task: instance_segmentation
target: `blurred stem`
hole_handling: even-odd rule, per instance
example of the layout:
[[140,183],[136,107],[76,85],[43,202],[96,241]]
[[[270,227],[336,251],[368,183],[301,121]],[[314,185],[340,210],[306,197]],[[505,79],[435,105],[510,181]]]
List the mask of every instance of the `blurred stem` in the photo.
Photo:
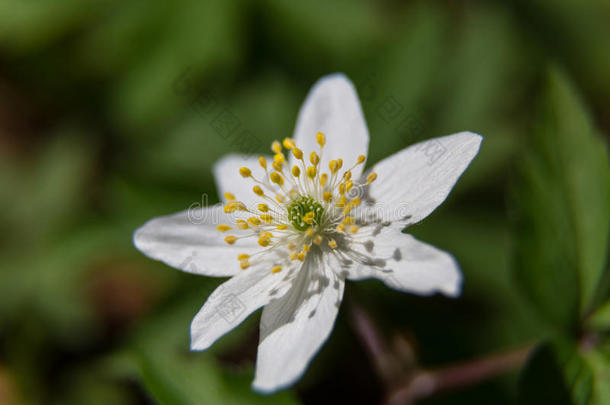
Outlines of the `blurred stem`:
[[426,370],[419,368],[411,357],[402,355],[396,351],[405,351],[406,339],[394,339],[402,345],[396,348],[401,350],[394,350],[389,346],[370,316],[358,304],[351,302],[351,319],[354,328],[388,393],[387,398],[387,405],[411,404],[440,392],[459,389],[476,384],[519,367],[525,362],[533,344],[525,345],[512,350],[494,354],[433,370]]

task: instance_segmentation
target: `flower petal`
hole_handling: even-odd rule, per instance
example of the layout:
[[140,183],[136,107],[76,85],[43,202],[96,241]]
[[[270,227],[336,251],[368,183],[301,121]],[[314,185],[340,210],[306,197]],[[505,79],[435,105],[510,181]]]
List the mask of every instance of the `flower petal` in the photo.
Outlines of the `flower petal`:
[[[260,165],[258,161],[258,156],[250,155],[228,154],[214,164],[213,170],[220,199],[226,202],[225,193],[232,193],[249,208],[255,207],[256,202],[260,202],[260,198],[253,193],[252,188],[256,184],[252,179],[242,177],[239,172],[240,167],[248,167],[251,171],[253,176],[259,180],[265,179],[265,171]],[[263,156],[270,162],[271,157]]]
[[[359,155],[367,155],[369,139],[368,130],[356,91],[350,80],[344,74],[333,74],[322,78],[312,87],[299,113],[294,134],[294,140],[303,151],[307,162],[312,151],[319,152],[319,146],[316,141],[316,134],[321,131],[326,137],[326,143],[321,159],[321,168],[327,170],[329,161],[333,159],[342,158],[344,162],[343,167],[348,168],[355,164]],[[357,178],[361,175],[363,164],[353,170],[353,177]],[[295,165],[295,159],[291,155],[290,163]]]
[[[188,272],[210,276],[230,276],[240,272],[237,256],[242,253],[250,254],[260,249],[255,243],[254,238],[239,240],[233,245],[229,245],[223,240],[226,235],[215,229],[218,224],[231,224],[234,220],[224,213],[221,205],[210,207],[194,206],[190,209],[176,214],[156,218],[149,221],[134,232],[133,241],[134,245],[148,257],[161,261],[172,267]],[[229,233],[238,236],[245,231],[233,230]]]
[[256,372],[253,388],[262,392],[272,392],[294,383],[304,372],[309,363],[331,333],[342,297],[344,288],[344,280],[333,269],[339,265],[333,257],[319,258],[310,255],[301,270],[291,290],[280,299],[273,301],[264,308],[261,320],[261,328],[256,367]]
[[275,298],[282,297],[290,288],[293,279],[286,272],[271,274],[270,267],[263,264],[255,267],[248,268],[222,284],[209,296],[206,302],[194,318],[191,324],[191,350],[201,351],[207,349],[219,338],[241,323],[253,312]]
[[427,216],[443,202],[463,172],[478,152],[482,138],[479,134],[468,132],[462,132],[452,135],[428,140],[411,146],[383,160],[374,166],[372,171],[378,174],[377,180],[370,185],[368,192],[376,204],[371,209],[385,221],[401,221],[403,225],[417,223]]
[[393,225],[375,229],[366,237],[364,231],[357,243],[353,244],[352,249],[365,259],[363,263],[357,263],[348,271],[347,278],[355,281],[370,278],[377,278],[393,289],[423,295],[428,295],[439,292],[451,297],[456,297],[461,293],[462,276],[456,261],[450,254],[433,246],[417,240],[412,236],[400,232],[400,226]]

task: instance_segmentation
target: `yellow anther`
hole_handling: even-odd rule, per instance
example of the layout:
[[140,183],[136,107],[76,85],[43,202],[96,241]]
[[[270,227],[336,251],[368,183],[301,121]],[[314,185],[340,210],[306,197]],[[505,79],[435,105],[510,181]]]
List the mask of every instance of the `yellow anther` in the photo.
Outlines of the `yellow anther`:
[[337,158],[338,169],[341,169],[343,165],[343,161],[340,157],[338,160]]
[[359,228],[359,227],[355,225],[351,225],[353,226],[350,226],[349,231],[350,233],[354,234],[358,232]]
[[281,185],[283,185],[284,181],[283,177],[277,172],[272,172],[270,175],[270,179],[273,183]]
[[292,167],[292,173],[294,177],[299,177],[301,172],[299,167],[295,165],[295,166]]
[[290,252],[289,256],[290,260],[296,260],[298,257],[298,253],[299,252],[294,251]]
[[314,237],[313,242],[314,243],[317,245],[320,245],[322,243],[323,239],[320,235],[316,235],[318,236]]
[[325,136],[322,132],[318,132],[316,136],[317,143],[321,146],[324,146],[325,144]]
[[231,245],[235,243],[237,239],[237,237],[230,235],[228,236],[226,236],[224,240],[225,240],[225,242]]
[[367,177],[367,181],[366,184],[369,184],[373,182],[377,179],[377,174],[373,172],[374,173],[370,173]]
[[313,227],[312,229],[311,227],[307,229],[305,233],[306,233],[306,235],[311,237],[312,235],[313,237],[314,232]]
[[345,188],[348,193],[353,187],[354,183],[354,181],[352,180],[350,180],[346,183]]
[[302,262],[305,260],[307,253],[305,251],[301,251],[297,256],[298,260]]
[[217,226],[217,230],[221,232],[225,232],[233,228],[230,227],[230,226],[222,224],[221,224]]
[[294,243],[290,242],[287,245],[287,246],[289,250],[293,250],[296,249],[296,245]]
[[263,247],[264,247],[268,246],[271,242],[270,238],[261,236],[258,240],[258,244]]
[[224,212],[226,213],[230,213],[234,212],[238,210],[246,211],[247,209],[243,203],[238,201],[231,201],[224,206]]
[[305,245],[304,244],[302,248],[304,252],[309,252],[310,250],[311,245],[309,244]]
[[254,226],[257,226],[261,223],[259,218],[255,217],[251,217],[247,219],[247,221],[248,223]]
[[338,170],[338,162],[335,160],[331,160],[329,163],[329,168],[331,172],[331,173],[335,174]]
[[329,202],[331,202],[333,197],[332,193],[328,191],[323,193],[323,197],[324,201]]
[[345,225],[341,223],[342,224],[337,225],[336,229],[338,233],[339,232],[345,232]]
[[276,201],[278,201],[280,203],[284,203],[284,198],[280,195],[279,194],[275,196]]
[[257,207],[260,212],[268,212],[269,210],[269,206],[267,204],[261,203],[257,205]]
[[275,273],[273,274],[280,272],[282,270],[282,266],[275,266],[271,269],[271,273]]
[[249,266],[250,268],[250,264],[248,260],[243,260],[240,262],[240,266],[242,270],[244,270],[248,268]]
[[263,232],[259,235],[262,237],[269,238],[270,240],[273,236],[274,235],[270,232]]
[[311,179],[315,178],[317,171],[315,166],[311,166],[307,168],[307,176]]
[[357,159],[357,164],[361,164],[365,161],[366,157],[365,155],[359,155]]
[[248,223],[245,220],[239,219],[237,221],[236,219],[236,224],[239,229],[248,229],[249,227]]
[[235,195],[229,192],[225,192],[224,195],[225,199],[229,201],[231,201],[235,200]]
[[274,162],[283,163],[285,162],[285,157],[283,153],[276,153],[274,156]]
[[311,211],[302,216],[302,220],[303,222],[308,224],[310,225],[314,223],[315,215],[313,211]]
[[285,138],[283,141],[283,145],[285,149],[291,150],[292,149],[296,146],[294,141],[293,140],[289,138]]
[[347,181],[351,179],[351,175],[352,175],[351,171],[347,170],[349,171],[346,171],[343,175],[344,180]]
[[276,171],[281,172],[283,169],[282,163],[277,161],[273,161],[275,162],[272,162],[272,166]]
[[250,177],[251,175],[251,171],[249,168],[245,167],[241,167],[239,170],[240,175],[245,178]]
[[287,229],[287,225],[285,224],[281,224],[277,226],[276,229],[280,230],[284,230]]
[[335,249],[337,246],[337,244],[335,240],[334,239],[330,239],[328,243],[329,247],[332,247],[330,248]]
[[253,187],[253,191],[256,195],[261,196],[265,195],[263,189],[259,186],[257,185]]
[[320,185],[323,187],[325,187],[328,181],[328,174],[326,173],[322,173],[320,177]]
[[351,225],[355,222],[353,217],[347,216],[342,220],[342,223],[346,225]]
[[340,208],[345,206],[347,202],[347,197],[346,199],[345,195],[342,195],[336,205],[336,206]]
[[339,192],[341,195],[345,194],[345,183],[340,183],[338,188]]
[[250,255],[246,254],[239,254],[238,257],[237,257],[239,261],[241,261],[246,260],[250,258]]
[[313,165],[317,165],[319,163],[320,159],[317,153],[315,152],[311,152],[310,157],[310,161]]
[[301,160],[303,158],[303,154],[302,150],[296,147],[292,149],[293,154],[295,158]]
[[351,200],[351,204],[354,206],[359,206],[361,203],[361,199],[357,197],[355,197],[355,198]]
[[270,223],[273,221],[273,216],[269,214],[262,214],[264,215],[260,215],[260,219],[265,222]]
[[351,201],[344,206],[343,211],[342,210],[343,215],[346,215],[350,213],[351,211],[355,206]]
[[265,169],[267,168],[267,161],[265,157],[261,156],[258,159],[260,166]]
[[280,153],[282,152],[282,148],[281,144],[277,141],[273,141],[275,142],[272,142],[271,149],[274,153]]

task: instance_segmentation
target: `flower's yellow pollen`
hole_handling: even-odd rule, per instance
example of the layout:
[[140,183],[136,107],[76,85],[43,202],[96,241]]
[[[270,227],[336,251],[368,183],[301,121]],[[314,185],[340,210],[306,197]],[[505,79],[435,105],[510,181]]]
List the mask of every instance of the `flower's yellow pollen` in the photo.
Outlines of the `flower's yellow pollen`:
[[345,194],[345,183],[340,183],[338,187],[339,192],[341,195]]
[[309,244],[305,245],[304,244],[302,248],[303,250],[303,251],[307,252],[311,251],[310,250],[311,245]]
[[318,235],[314,237],[313,242],[314,243],[317,245],[320,245],[322,243],[323,239],[320,235]]
[[226,236],[224,240],[225,240],[225,242],[231,245],[235,243],[237,239],[237,237],[230,235],[228,236]]
[[283,177],[277,172],[272,172],[270,175],[270,180],[274,183],[279,185],[283,185],[284,181]]
[[267,169],[267,161],[265,157],[261,156],[258,159],[258,161],[260,165],[263,169]]
[[351,225],[353,226],[350,226],[349,231],[350,233],[354,234],[358,232],[359,228],[359,227],[355,225]]
[[294,141],[293,140],[289,138],[285,138],[282,143],[285,149],[290,150],[294,148],[296,146]]
[[267,204],[261,203],[257,205],[257,207],[260,212],[268,212],[269,210],[269,206]]
[[310,161],[313,165],[317,165],[319,163],[320,159],[317,153],[315,152],[311,152],[310,157]]
[[274,162],[277,162],[282,164],[286,161],[285,156],[283,153],[276,153],[274,156]]
[[305,260],[307,253],[308,252],[302,251],[297,255],[298,260],[302,262]]
[[278,273],[282,270],[282,266],[281,266],[277,265],[279,266],[275,266],[271,269],[271,273]]
[[273,236],[274,235],[270,232],[264,232],[260,234],[261,237],[272,238]]
[[288,249],[290,250],[294,250],[296,249],[296,245],[292,242],[289,242],[287,245]]
[[315,213],[312,211],[311,211],[302,216],[302,221],[305,223],[310,225],[314,223],[315,217]]
[[357,159],[357,164],[361,164],[365,161],[366,157],[365,155],[359,155]]
[[246,260],[250,258],[250,255],[246,254],[239,254],[237,258],[241,261]]
[[248,260],[243,260],[240,262],[240,266],[242,270],[244,270],[248,268],[249,266],[250,268],[250,264]]
[[254,226],[257,226],[261,224],[260,219],[256,217],[251,217],[247,219],[248,223]]
[[325,187],[328,181],[328,175],[327,173],[323,173],[320,177],[320,185],[323,187]]
[[272,166],[276,171],[281,172],[283,169],[282,163],[277,161],[274,161],[272,164]]
[[345,195],[342,195],[336,205],[337,207],[341,208],[345,206],[347,202],[347,199]]
[[335,174],[338,170],[338,162],[335,160],[331,160],[329,163],[329,168],[332,174]]
[[221,232],[225,232],[233,228],[230,227],[230,226],[222,224],[221,224],[217,226],[217,230]]
[[377,179],[377,174],[373,172],[374,173],[370,173],[367,177],[367,181],[366,184],[369,184],[373,182]]
[[290,260],[297,260],[298,256],[298,252],[294,251],[290,252],[289,256]]
[[350,225],[354,224],[355,221],[353,217],[347,216],[343,218],[342,223],[342,224],[346,225]]
[[336,241],[334,239],[330,239],[328,243],[329,247],[333,248],[331,249],[336,249],[337,245]]
[[311,179],[315,178],[317,171],[315,166],[309,166],[307,169],[307,176]]
[[296,159],[301,160],[303,158],[303,154],[302,150],[296,147],[292,149],[293,154]]
[[276,201],[280,203],[284,203],[284,198],[280,195],[279,194],[275,196]]
[[239,229],[248,229],[249,227],[248,223],[245,220],[239,219],[237,221],[236,219],[236,224]]
[[351,171],[347,170],[349,171],[346,171],[343,175],[344,180],[346,181],[350,180],[352,175]]
[[264,247],[268,246],[271,242],[271,240],[269,237],[261,236],[258,240],[258,244],[263,247]]
[[314,231],[311,227],[306,230],[306,235],[310,237],[314,235]]
[[301,172],[299,167],[295,165],[295,166],[292,167],[292,173],[294,177],[299,177]]
[[277,225],[276,229],[280,230],[284,230],[287,229],[288,226],[285,224],[281,224]]
[[337,159],[338,170],[339,169],[341,169],[343,165],[343,160],[341,158]]
[[224,195],[225,199],[229,201],[231,201],[235,200],[235,195],[229,192],[225,192]]
[[231,213],[237,211],[237,210],[246,211],[247,209],[243,203],[238,201],[231,201],[224,206],[224,212],[227,213]]
[[322,132],[318,132],[316,135],[316,138],[317,142],[320,146],[324,146],[325,144],[325,136]]
[[280,153],[282,152],[282,148],[281,144],[277,141],[273,141],[271,146],[271,150],[275,153]]
[[338,225],[337,224],[336,231],[341,233],[345,232],[345,225],[342,223]]
[[354,181],[352,180],[350,180],[346,183],[345,188],[348,193],[353,187],[354,183]]
[[265,195],[263,190],[260,186],[256,185],[254,186],[253,187],[253,191],[256,195],[261,196]]
[[246,167],[241,167],[239,170],[240,175],[245,178],[252,176],[250,175],[252,174],[250,169]]
[[330,192],[327,191],[323,193],[323,197],[324,201],[328,202],[332,202],[333,194]]
[[273,216],[269,214],[262,214],[264,215],[260,215],[260,219],[265,222],[269,223],[273,222]]

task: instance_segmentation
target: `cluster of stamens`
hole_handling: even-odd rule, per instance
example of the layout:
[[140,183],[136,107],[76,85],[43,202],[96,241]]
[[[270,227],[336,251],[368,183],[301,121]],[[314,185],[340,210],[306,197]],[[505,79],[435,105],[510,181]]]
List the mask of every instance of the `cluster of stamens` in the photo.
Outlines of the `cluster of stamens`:
[[[358,184],[352,178],[352,171],[356,166],[364,164],[366,156],[360,155],[353,167],[343,170],[343,160],[339,158],[329,162],[327,171],[320,165],[325,143],[325,135],[319,132],[316,136],[319,152],[312,151],[307,162],[302,150],[288,137],[281,143],[275,140],[270,147],[274,154],[271,164],[262,156],[257,160],[265,173],[264,178],[256,178],[248,167],[241,167],[238,172],[242,177],[251,179],[255,183],[251,191],[262,199],[256,207],[248,207],[231,193],[225,193],[224,197],[227,201],[224,207],[224,213],[244,213],[243,219],[237,219],[233,225],[218,225],[217,229],[222,232],[238,229],[251,231],[239,236],[229,235],[225,237],[226,243],[233,245],[240,238],[256,237],[260,246],[265,248],[253,255],[241,254],[237,257],[242,269],[247,269],[262,255],[272,250],[278,250],[280,259],[271,266],[271,273],[278,273],[291,261],[297,260],[303,262],[312,249],[336,249],[345,238],[358,232],[359,228],[355,218],[349,214],[361,204],[358,190],[374,181],[378,176],[374,173],[369,174],[365,182]],[[286,156],[291,152],[297,163],[290,168]]]

